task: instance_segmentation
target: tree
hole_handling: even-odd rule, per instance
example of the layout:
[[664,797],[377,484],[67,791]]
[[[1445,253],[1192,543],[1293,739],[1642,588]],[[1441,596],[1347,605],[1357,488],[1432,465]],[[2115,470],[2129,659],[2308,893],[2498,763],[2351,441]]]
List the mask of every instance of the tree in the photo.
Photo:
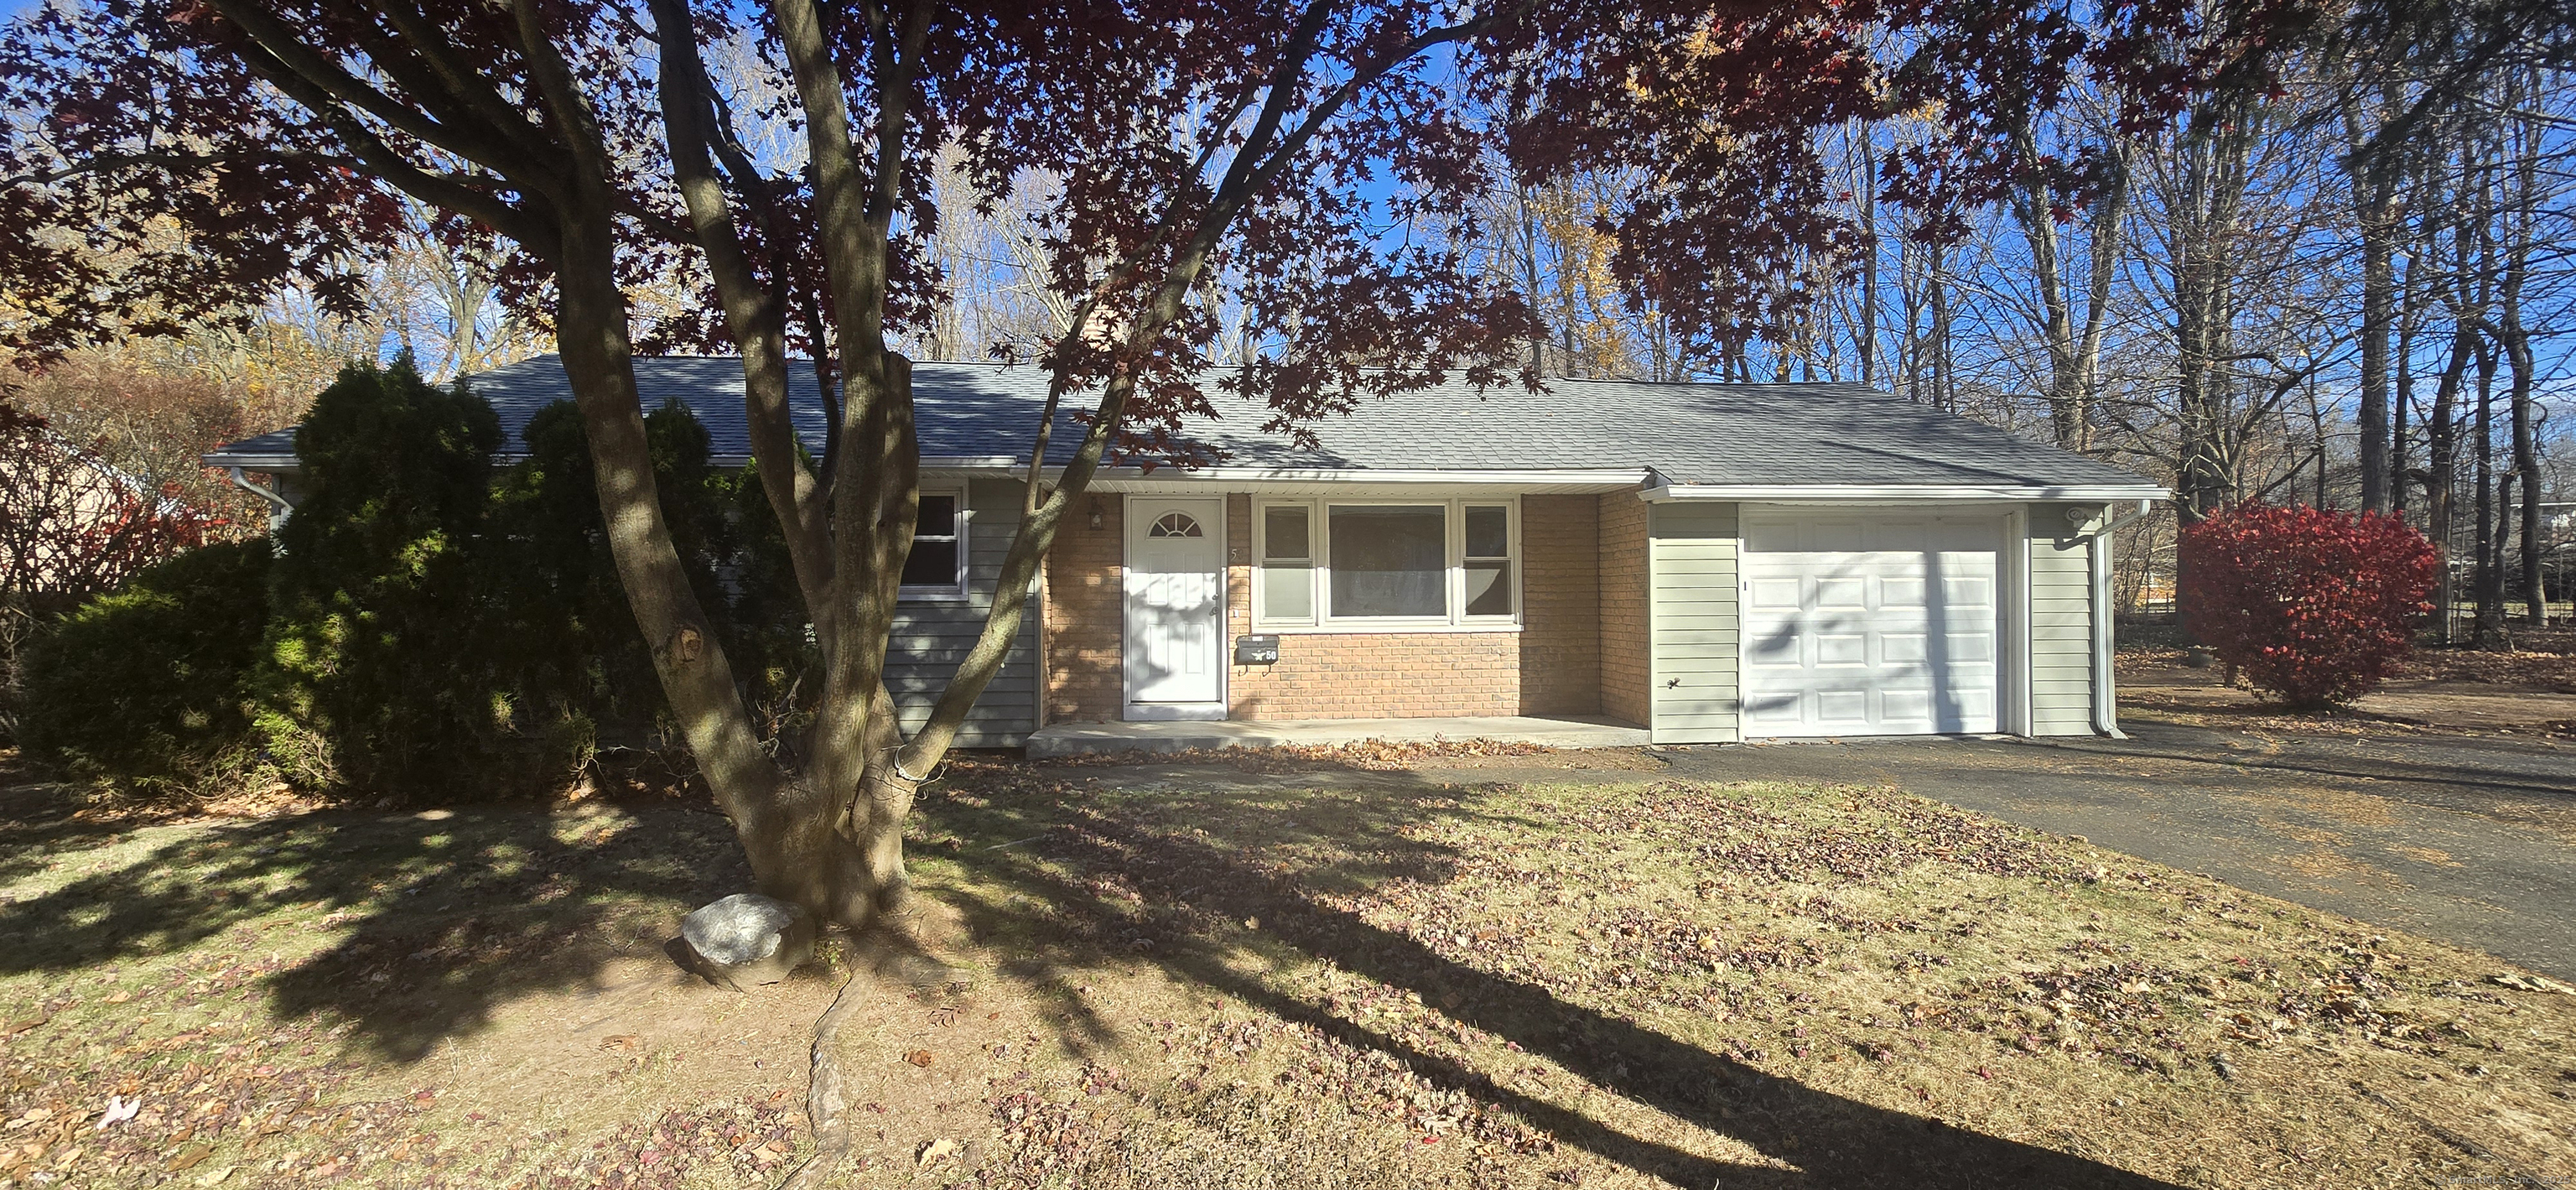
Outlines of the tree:
[[[1984,50],[1988,13],[1914,7],[1361,4],[831,7],[781,0],[748,14],[672,0],[644,4],[209,2],[183,10],[128,0],[36,9],[0,41],[0,100],[25,113],[0,163],[0,274],[57,304],[10,328],[26,348],[78,341],[100,303],[219,317],[281,281],[302,280],[330,298],[347,263],[391,252],[406,198],[490,233],[508,252],[497,291],[552,328],[579,404],[612,558],[673,712],[765,889],[855,926],[901,905],[903,817],[1007,651],[1040,558],[1106,458],[1174,456],[1184,419],[1212,414],[1211,387],[1253,396],[1277,430],[1462,372],[1479,385],[1509,382],[1536,327],[1526,295],[1404,228],[1457,225],[1502,175],[1527,187],[1578,175],[1633,180],[1603,205],[1611,273],[1709,356],[1798,284],[1807,255],[1847,241],[1848,224],[1830,214],[1815,132],[1901,107],[1950,113],[1920,155],[1887,166],[1920,194],[1995,185],[1981,96],[2038,94],[2077,57],[2163,40],[2184,13],[2146,5],[2100,36],[2066,38],[2039,62]],[[1047,416],[1030,429],[1024,510],[986,627],[921,729],[903,736],[881,674],[916,505],[910,362],[891,345],[935,311],[943,280],[922,262],[944,216],[931,163],[952,153],[976,205],[1038,191],[1048,289],[1071,313],[1039,361],[1052,374]],[[816,722],[793,771],[765,752],[658,503],[631,364],[639,339],[723,344],[741,355],[757,466],[823,657]],[[104,274],[51,233],[102,206],[180,234],[184,248],[136,237],[151,269]],[[787,371],[795,349],[828,366],[831,435],[819,460],[801,458],[787,422]],[[678,274],[703,279],[715,317],[638,329],[622,282]],[[1234,279],[1235,328],[1260,350],[1213,382],[1199,371],[1218,321],[1202,295],[1217,270]],[[802,164],[755,158],[740,135],[742,94],[778,96],[761,114],[799,133]],[[739,35],[757,43],[730,68],[772,70],[774,87],[740,89],[711,69],[704,45]],[[2132,93],[2153,105],[2201,77],[2188,59]],[[1884,65],[1869,38],[1902,27],[1916,50]]]

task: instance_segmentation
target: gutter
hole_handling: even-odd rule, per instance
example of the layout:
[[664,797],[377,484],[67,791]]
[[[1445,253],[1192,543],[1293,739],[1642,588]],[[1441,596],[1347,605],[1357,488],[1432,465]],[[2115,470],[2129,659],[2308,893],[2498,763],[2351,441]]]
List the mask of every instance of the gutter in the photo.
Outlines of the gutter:
[[2096,501],[2151,500],[2168,495],[2164,488],[2146,484],[2050,485],[1923,485],[1779,484],[1680,484],[1665,482],[1646,487],[1639,495],[1649,502],[1710,500],[1778,503],[1901,504],[1922,501],[1987,501],[2020,502],[2070,500]]
[[2129,738],[2118,728],[2113,664],[2114,656],[2112,597],[2111,591],[2113,531],[2148,514],[2152,502],[2147,499],[2138,499],[2132,509],[2113,515],[2106,506],[2101,523],[2077,536],[2090,539],[2088,554],[2091,584],[2092,678],[2092,720],[2096,733],[2118,741]]

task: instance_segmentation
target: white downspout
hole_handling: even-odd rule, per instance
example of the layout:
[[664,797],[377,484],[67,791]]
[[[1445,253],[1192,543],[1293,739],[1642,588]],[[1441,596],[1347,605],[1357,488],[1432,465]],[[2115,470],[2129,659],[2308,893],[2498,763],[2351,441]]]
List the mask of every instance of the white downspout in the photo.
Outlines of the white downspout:
[[270,504],[269,531],[274,536],[294,509],[292,504],[276,492],[248,481],[243,466],[228,467],[231,484],[260,498]]
[[2102,523],[2082,535],[2090,539],[2088,554],[2091,581],[2092,695],[2093,728],[2100,734],[2113,739],[2128,739],[2117,725],[2113,638],[2114,624],[2111,584],[2112,570],[2113,531],[2148,514],[2151,501],[2139,500],[2133,509],[2115,516],[2106,511]]

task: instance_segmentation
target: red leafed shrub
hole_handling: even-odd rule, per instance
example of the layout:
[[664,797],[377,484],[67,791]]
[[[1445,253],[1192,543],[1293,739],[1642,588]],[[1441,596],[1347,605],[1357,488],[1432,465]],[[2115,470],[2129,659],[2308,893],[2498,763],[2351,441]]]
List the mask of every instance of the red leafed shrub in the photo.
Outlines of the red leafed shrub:
[[2427,600],[2439,573],[2435,547],[2419,532],[2395,517],[2247,503],[2182,531],[2180,601],[2192,633],[2254,686],[2303,709],[2347,701],[2372,690],[2410,650],[2413,633],[2432,608]]
[[195,509],[168,487],[158,490],[104,462],[96,453],[55,433],[44,419],[0,402],[0,593],[21,597],[75,599],[111,589],[128,576],[203,541],[223,523]]

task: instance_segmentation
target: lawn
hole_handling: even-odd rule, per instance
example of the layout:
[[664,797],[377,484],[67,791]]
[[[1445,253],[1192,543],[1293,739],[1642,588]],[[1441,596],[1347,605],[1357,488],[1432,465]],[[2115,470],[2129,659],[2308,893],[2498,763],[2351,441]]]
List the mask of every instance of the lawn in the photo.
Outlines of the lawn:
[[924,798],[913,850],[937,967],[877,942],[835,948],[832,966],[744,997],[682,977],[662,953],[677,914],[743,881],[722,819],[680,801],[495,806],[419,815],[350,811],[144,825],[69,819],[43,790],[15,790],[0,859],[0,1185],[740,1186],[774,1184],[801,1154],[805,1032],[843,975],[867,981],[843,1034],[861,1126],[846,1184],[1009,1186],[2433,1186],[2576,1177],[2576,997],[2488,958],[2353,923],[1882,789],[1673,783],[1648,755],[1500,757],[1489,781],[1435,780],[1397,756],[1346,753],[1131,765],[960,764]]

